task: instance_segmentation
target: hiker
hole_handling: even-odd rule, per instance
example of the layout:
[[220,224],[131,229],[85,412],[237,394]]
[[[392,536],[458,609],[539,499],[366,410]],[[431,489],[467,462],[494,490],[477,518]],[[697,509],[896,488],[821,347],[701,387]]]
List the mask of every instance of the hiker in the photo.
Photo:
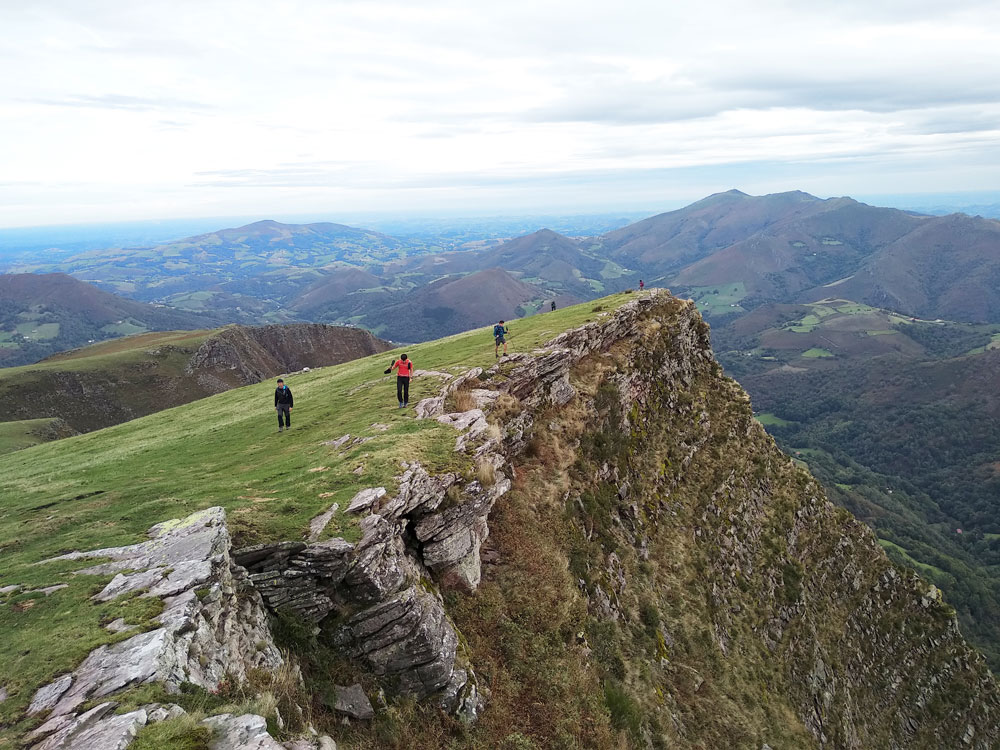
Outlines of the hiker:
[[644,282],[641,278],[639,281],[639,291],[642,292],[644,288]]
[[506,328],[502,319],[493,327],[493,333],[495,340],[495,358],[499,358],[499,348],[502,343],[505,356],[507,353],[507,348],[506,335],[509,335],[509,329]]
[[293,397],[291,391],[284,383],[283,379],[279,378],[277,381],[277,386],[275,390],[274,401],[276,411],[278,415],[279,431],[281,433],[286,426],[290,430],[290,415],[293,405]]
[[556,309],[556,302],[553,300],[551,303],[551,311],[555,311]]
[[390,374],[393,369],[397,369],[397,397],[399,404],[399,408],[405,408],[408,404],[410,378],[413,376],[413,367],[412,360],[409,360],[407,354],[404,353],[396,360],[383,373]]

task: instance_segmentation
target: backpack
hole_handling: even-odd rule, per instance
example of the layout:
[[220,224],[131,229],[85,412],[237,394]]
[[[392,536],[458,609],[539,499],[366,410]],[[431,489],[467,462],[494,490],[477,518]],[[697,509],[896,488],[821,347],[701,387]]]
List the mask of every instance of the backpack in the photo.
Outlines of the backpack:
[[500,324],[496,324],[493,329],[493,333],[494,339],[504,335],[504,328]]

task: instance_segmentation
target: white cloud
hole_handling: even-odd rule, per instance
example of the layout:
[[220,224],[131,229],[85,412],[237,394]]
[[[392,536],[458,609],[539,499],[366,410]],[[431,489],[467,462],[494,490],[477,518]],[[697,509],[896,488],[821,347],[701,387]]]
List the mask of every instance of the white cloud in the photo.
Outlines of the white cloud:
[[435,0],[419,4],[366,1],[156,0],[126,4],[110,1],[34,0],[0,10],[0,225],[122,218],[406,208],[504,210],[607,205],[685,198],[735,186],[748,191],[800,188],[830,194],[997,188],[994,161],[1000,136],[1000,11],[991,3],[970,0],[944,5],[918,0],[803,5],[799,2],[714,0],[700,4],[539,0],[488,4]]

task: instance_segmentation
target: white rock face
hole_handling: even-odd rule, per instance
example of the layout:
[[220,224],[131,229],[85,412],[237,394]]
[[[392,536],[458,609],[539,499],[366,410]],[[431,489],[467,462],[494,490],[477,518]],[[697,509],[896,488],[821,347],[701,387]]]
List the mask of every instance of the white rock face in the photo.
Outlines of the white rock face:
[[[111,557],[111,561],[80,571],[95,574],[119,573],[96,598],[103,600],[148,587],[148,595],[162,598],[165,609],[157,619],[160,627],[112,645],[97,647],[74,671],[37,690],[28,713],[50,710],[49,720],[33,734],[34,740],[49,734],[52,742],[70,732],[74,738],[84,731],[102,736],[108,721],[123,727],[120,717],[106,718],[90,712],[78,717],[75,712],[85,701],[108,696],[138,684],[160,682],[169,690],[177,690],[184,681],[212,690],[226,677],[244,680],[250,668],[275,669],[283,660],[272,640],[260,595],[250,586],[244,569],[234,566],[229,555],[230,541],[222,508],[211,508],[182,519],[159,524],[150,529],[150,541],[124,547],[72,553],[62,558]],[[63,747],[46,741],[37,748]],[[85,748],[76,738],[72,747]],[[77,725],[86,716],[87,726]]]
[[211,750],[287,750],[269,735],[264,717],[251,714],[236,716],[229,714],[221,714],[204,720],[203,724],[213,729],[217,733],[210,745]]
[[147,722],[146,711],[142,709],[121,715],[114,715],[112,711],[114,707],[114,703],[104,703],[77,717],[62,716],[51,719],[30,735],[29,739],[38,736],[51,725],[53,732],[43,741],[33,746],[32,750],[125,750],[139,731]]

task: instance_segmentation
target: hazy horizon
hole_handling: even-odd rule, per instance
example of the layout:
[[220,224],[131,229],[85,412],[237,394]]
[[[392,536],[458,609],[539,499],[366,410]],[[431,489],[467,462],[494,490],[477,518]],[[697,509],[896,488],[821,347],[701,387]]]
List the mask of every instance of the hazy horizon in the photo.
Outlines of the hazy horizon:
[[1000,190],[1000,6],[981,0],[946,4],[892,0],[806,6],[775,0],[749,5],[728,0],[682,7],[642,0],[617,5],[553,0],[473,7],[455,0],[430,0],[421,4],[310,0],[279,6],[259,0],[190,3],[42,0],[0,8],[0,57],[15,74],[0,79],[0,226],[35,226],[187,217],[331,215],[378,211],[417,214],[515,214],[675,207],[734,186],[753,195],[796,189],[823,196]]

